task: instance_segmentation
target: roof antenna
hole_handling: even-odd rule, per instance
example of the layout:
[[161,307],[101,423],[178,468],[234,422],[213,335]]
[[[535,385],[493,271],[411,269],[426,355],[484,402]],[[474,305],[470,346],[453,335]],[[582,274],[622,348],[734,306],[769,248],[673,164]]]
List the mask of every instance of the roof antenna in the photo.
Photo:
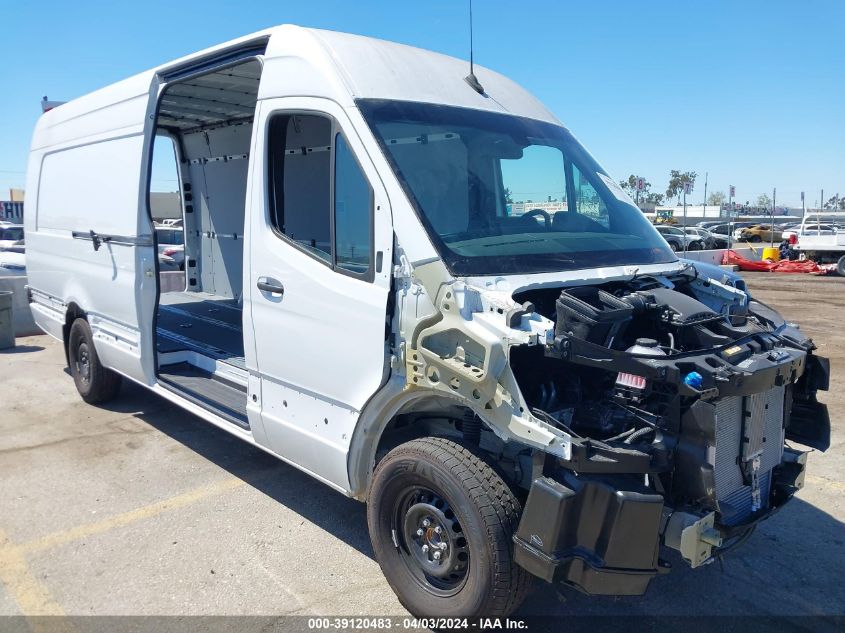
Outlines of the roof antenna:
[[470,36],[470,73],[465,78],[466,83],[474,90],[481,95],[485,94],[483,87],[474,73],[473,46],[473,35],[472,12],[472,0],[469,0],[469,14]]

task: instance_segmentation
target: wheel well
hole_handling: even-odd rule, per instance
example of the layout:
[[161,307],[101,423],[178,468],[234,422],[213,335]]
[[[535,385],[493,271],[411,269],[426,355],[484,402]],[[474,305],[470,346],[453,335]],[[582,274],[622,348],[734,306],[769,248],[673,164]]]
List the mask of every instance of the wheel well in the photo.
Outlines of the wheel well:
[[433,436],[458,438],[462,437],[462,420],[470,409],[449,400],[437,396],[411,402],[395,414],[385,426],[379,438],[375,453],[375,465],[379,462],[384,455],[398,445],[414,439]]
[[367,491],[377,466],[387,453],[401,444],[425,437],[438,437],[450,439],[481,455],[486,455],[485,459],[508,481],[513,481],[513,467],[502,469],[500,461],[503,457],[505,443],[492,431],[487,423],[471,408],[452,399],[436,396],[410,401],[392,416],[382,431],[375,450],[371,469],[368,474]]
[[62,329],[63,336],[63,340],[66,362],[70,364],[69,353],[69,336],[72,324],[78,318],[87,319],[87,315],[83,309],[75,303],[71,302],[67,308],[65,316],[65,323]]

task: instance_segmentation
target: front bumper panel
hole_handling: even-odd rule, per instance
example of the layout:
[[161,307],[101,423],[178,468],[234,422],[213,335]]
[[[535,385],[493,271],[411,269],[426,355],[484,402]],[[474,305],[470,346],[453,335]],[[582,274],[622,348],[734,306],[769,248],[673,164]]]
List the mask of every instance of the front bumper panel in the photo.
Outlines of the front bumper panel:
[[[718,545],[743,536],[749,528],[781,508],[803,486],[807,453],[785,447],[780,463],[767,473],[765,504],[729,524],[712,518],[713,512],[684,510],[680,513],[664,505],[664,497],[624,476],[593,476],[586,478],[563,472],[555,479],[545,476],[534,479],[515,538],[515,561],[529,572],[549,582],[563,582],[591,595],[642,595],[655,575],[669,570],[659,559],[660,545],[679,550],[690,565],[698,566],[707,562],[720,552]],[[681,531],[672,538],[672,517],[683,515],[687,523],[702,521],[715,529],[698,531],[696,542],[682,547]]]
[[548,581],[563,581],[591,594],[638,595],[644,592],[652,578],[659,572],[658,557],[663,498],[647,489],[620,478],[583,479],[564,474],[564,483],[544,476],[533,482],[515,540],[515,561],[533,574]]

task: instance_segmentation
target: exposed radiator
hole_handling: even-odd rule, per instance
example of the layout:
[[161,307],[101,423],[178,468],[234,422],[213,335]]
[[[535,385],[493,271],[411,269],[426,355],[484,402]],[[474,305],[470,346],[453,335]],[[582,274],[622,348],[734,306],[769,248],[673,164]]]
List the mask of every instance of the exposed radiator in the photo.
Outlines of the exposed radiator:
[[780,386],[767,391],[749,396],[725,398],[716,402],[716,420],[714,470],[716,493],[722,524],[731,525],[743,522],[757,507],[767,507],[771,480],[771,470],[782,460],[784,435],[783,430],[785,386]]

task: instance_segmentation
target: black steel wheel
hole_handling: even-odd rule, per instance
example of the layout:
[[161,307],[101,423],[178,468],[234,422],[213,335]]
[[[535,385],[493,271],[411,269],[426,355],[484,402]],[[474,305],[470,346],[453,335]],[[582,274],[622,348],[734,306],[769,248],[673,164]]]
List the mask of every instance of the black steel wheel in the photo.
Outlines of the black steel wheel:
[[387,579],[403,606],[416,616],[464,617],[505,616],[519,606],[528,591],[530,576],[513,561],[513,538],[522,508],[507,485],[483,459],[465,447],[445,438],[422,438],[403,444],[389,452],[377,466],[368,498],[368,525],[376,557]]
[[401,535],[403,547],[399,550],[403,561],[422,588],[442,597],[449,597],[460,591],[466,580],[469,563],[469,547],[457,517],[446,499],[440,494],[426,487],[410,486],[399,497],[391,531]]
[[72,324],[68,338],[68,356],[70,372],[74,380],[76,388],[83,399],[90,404],[95,404],[105,402],[115,397],[119,390],[121,383],[121,376],[101,364],[94,345],[92,332],[89,325],[85,319],[77,318]]

